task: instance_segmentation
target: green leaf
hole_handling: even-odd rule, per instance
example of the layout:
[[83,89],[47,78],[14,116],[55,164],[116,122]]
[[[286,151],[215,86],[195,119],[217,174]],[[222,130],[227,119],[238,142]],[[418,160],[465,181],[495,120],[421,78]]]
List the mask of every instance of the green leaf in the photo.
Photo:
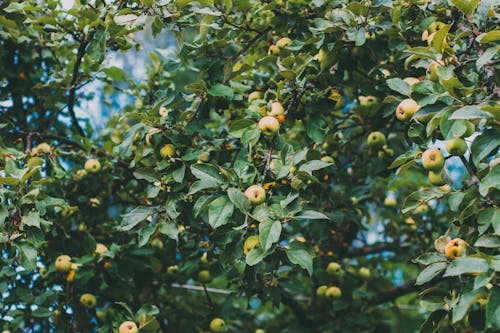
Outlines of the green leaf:
[[278,242],[281,234],[282,228],[280,221],[275,221],[269,220],[263,222],[259,224],[259,235],[260,243],[263,247],[265,251],[269,250],[274,243]]
[[192,164],[190,168],[193,175],[197,178],[206,183],[213,184],[213,186],[218,185],[224,183],[224,179],[219,173],[218,169],[214,166],[210,164],[204,163],[200,163],[196,164]]
[[488,195],[489,191],[492,189],[500,189],[500,165],[496,165],[482,180],[479,186],[479,190],[480,194],[484,197]]
[[329,217],[322,213],[317,211],[311,210],[305,210],[300,213],[300,215],[296,216],[296,218],[309,219],[329,219]]
[[433,279],[444,271],[448,263],[444,262],[437,262],[431,264],[424,269],[417,277],[416,281],[416,285],[421,285],[432,280]]
[[299,171],[308,172],[308,173],[322,169],[332,165],[332,163],[328,163],[320,160],[311,160],[313,161],[309,161],[303,164],[299,167]]
[[488,235],[484,235],[479,238],[474,244],[475,247],[492,248],[500,248],[500,235],[489,234]]
[[160,176],[154,169],[150,168],[139,168],[133,172],[134,177],[137,179],[142,180],[146,180],[146,181],[151,183],[160,181]]
[[183,164],[181,167],[173,171],[172,174],[173,179],[178,183],[182,183],[184,179],[185,175],[186,166]]
[[500,135],[498,135],[498,131],[495,129],[487,129],[482,134],[477,136],[474,140],[471,146],[472,156],[475,165],[477,165],[500,145]]
[[470,307],[475,300],[475,295],[472,291],[468,293],[464,294],[461,295],[458,303],[453,307],[452,316],[452,323],[456,323],[463,319],[467,312]]
[[409,96],[410,94],[410,86],[403,80],[399,78],[391,78],[386,81],[386,82],[390,89],[394,90],[402,95]]
[[179,232],[178,228],[176,224],[172,222],[163,220],[160,225],[160,233],[161,233],[174,240],[178,241],[178,236]]
[[488,229],[491,224],[495,233],[500,234],[500,208],[498,208],[490,207],[481,212],[478,217],[478,224],[480,225],[480,229],[485,230],[482,233]]
[[266,253],[260,245],[257,245],[247,254],[246,259],[246,264],[250,266],[254,266],[260,262],[265,258],[266,254]]
[[23,216],[22,219],[22,224],[28,226],[37,227],[35,228],[40,228],[40,216],[39,212],[35,211],[30,211],[28,214]]
[[476,64],[477,69],[479,70],[485,65],[491,61],[495,56],[497,56],[500,49],[500,47],[496,46],[489,48],[485,50],[483,54],[477,59]]
[[475,105],[468,105],[470,106],[465,106],[457,110],[451,115],[449,119],[480,119],[485,118],[487,119],[492,117],[493,116],[489,113],[481,110],[479,106]]
[[217,84],[212,87],[208,89],[207,88],[207,93],[212,96],[221,97],[225,97],[229,99],[230,100],[232,100],[234,96],[234,93],[231,87],[225,85],[219,84]]
[[215,229],[230,222],[229,219],[233,214],[234,210],[234,206],[228,198],[227,196],[222,196],[212,201],[209,207],[209,211],[208,216],[209,223],[212,228]]
[[241,212],[245,214],[250,210],[251,206],[250,202],[249,201],[243,193],[239,190],[235,188],[230,188],[227,190],[228,196],[231,201]]
[[427,252],[429,253],[424,253],[412,261],[423,265],[427,265],[438,262],[446,262],[446,258],[443,254],[435,252]]
[[129,231],[137,225],[156,212],[156,207],[150,207],[140,206],[135,208],[131,211],[123,216],[121,227],[125,231]]
[[480,273],[485,272],[489,269],[489,265],[486,259],[473,257],[459,257],[454,259],[447,269],[443,277],[456,276],[466,273]]
[[102,71],[106,74],[107,78],[113,81],[122,81],[127,79],[128,77],[127,73],[122,69],[118,67],[114,66],[111,67],[102,69]]
[[433,311],[420,327],[419,330],[420,333],[433,333],[437,332],[438,328],[440,327],[440,323],[442,319],[446,316],[448,312],[446,310],[440,309],[436,309],[438,310]]
[[93,38],[87,48],[87,55],[90,60],[95,63],[101,63],[104,59],[106,51],[106,32],[102,30],[98,30],[95,34]]
[[31,314],[33,317],[40,318],[45,318],[50,317],[53,313],[54,312],[48,309],[49,308],[42,307],[38,307],[37,309],[31,312]]
[[482,44],[499,41],[500,39],[500,30],[493,30],[486,33],[481,34],[475,39],[478,41]]
[[31,271],[35,270],[36,268],[37,256],[37,249],[32,245],[26,242],[24,242],[16,246],[20,249],[21,253],[20,259],[21,263],[21,264],[26,270]]
[[450,1],[455,7],[461,11],[466,15],[471,15],[476,9],[478,5],[479,1],[480,0],[450,0]]
[[487,327],[496,328],[498,329],[500,326],[500,286],[496,285],[492,288],[486,310],[486,319]]
[[313,257],[309,252],[301,248],[291,247],[287,249],[286,248],[286,253],[289,260],[293,263],[298,265],[304,269],[308,271],[309,275],[312,276],[313,272]]
[[257,124],[253,121],[249,119],[241,119],[231,122],[231,123],[229,127],[229,134],[235,137],[240,138],[242,137],[245,132],[246,131],[251,128],[257,128]]

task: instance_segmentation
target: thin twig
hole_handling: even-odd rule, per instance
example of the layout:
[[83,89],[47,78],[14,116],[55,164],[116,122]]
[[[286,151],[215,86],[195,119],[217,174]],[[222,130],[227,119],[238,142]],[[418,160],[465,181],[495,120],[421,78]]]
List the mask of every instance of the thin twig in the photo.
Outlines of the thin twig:
[[270,165],[272,154],[273,149],[272,144],[271,146],[268,150],[265,157],[265,164],[264,169],[262,175],[261,181],[261,185],[263,185],[266,177],[267,172],[270,170]]
[[208,306],[213,309],[214,307],[212,300],[208,291],[205,283],[202,284],[203,288],[207,301]]

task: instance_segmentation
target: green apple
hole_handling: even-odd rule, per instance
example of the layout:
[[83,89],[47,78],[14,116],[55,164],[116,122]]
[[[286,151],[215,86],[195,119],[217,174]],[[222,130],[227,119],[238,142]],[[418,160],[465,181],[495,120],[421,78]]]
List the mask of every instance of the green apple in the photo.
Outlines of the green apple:
[[256,328],[255,333],[264,333],[266,332],[262,329],[257,329]]
[[247,238],[244,243],[243,250],[245,256],[260,242],[259,238],[260,237],[256,235],[252,235]]
[[428,177],[429,181],[432,185],[438,186],[442,186],[446,184],[445,183],[441,175],[441,170],[436,172],[433,171],[429,171]]
[[443,168],[445,161],[443,155],[439,149],[432,148],[425,151],[422,156],[422,163],[423,167],[427,170],[436,172],[441,170]]
[[384,200],[384,205],[387,207],[395,207],[397,204],[396,199],[395,199],[392,197],[386,197]]
[[175,276],[179,273],[179,269],[178,265],[172,265],[167,268],[167,275],[170,276]]
[[252,185],[246,189],[244,193],[245,197],[246,196],[252,205],[257,205],[265,201],[266,197],[266,193],[264,189],[259,185]]
[[452,240],[446,245],[444,252],[446,257],[450,259],[454,259],[462,255],[464,252],[466,248],[466,243],[463,239],[457,238],[456,238]]
[[429,25],[428,30],[431,32],[436,32],[442,29],[445,25],[445,23],[437,21],[435,21]]
[[211,332],[216,333],[224,332],[226,328],[226,325],[224,320],[220,318],[215,318],[210,322],[209,327]]
[[340,271],[341,267],[339,263],[335,262],[330,262],[327,266],[326,270],[329,275],[335,275]]
[[96,312],[96,316],[99,321],[100,322],[102,323],[106,321],[107,313],[107,312],[103,310],[100,310]]
[[198,273],[198,280],[204,284],[209,283],[213,280],[212,279],[210,272],[207,270],[203,270]]
[[55,262],[55,268],[57,271],[64,272],[68,272],[71,268],[71,258],[67,255],[62,255],[58,257],[57,258]]
[[341,297],[342,295],[341,289],[337,287],[333,286],[332,287],[328,287],[325,293],[326,298],[330,298],[337,299]]
[[170,158],[174,156],[175,154],[175,150],[173,144],[165,144],[160,150],[160,155],[162,158],[166,158],[168,157]]
[[284,37],[280,39],[276,42],[276,47],[280,49],[286,48],[292,41],[291,39],[287,37]]
[[320,286],[316,289],[316,296],[319,298],[325,298],[325,295],[328,288],[328,286],[324,285]]
[[139,330],[135,322],[129,321],[124,321],[119,327],[119,333],[138,333],[139,331]]
[[474,123],[470,122],[471,121],[466,121],[466,125],[467,129],[463,136],[464,137],[469,137],[473,134],[474,134],[476,128]]
[[364,107],[369,107],[377,103],[378,103],[378,98],[374,96],[360,96],[358,97],[360,105]]
[[160,250],[162,250],[164,248],[164,244],[162,240],[159,238],[154,238],[153,240],[152,238],[151,245],[154,247]]
[[354,196],[350,198],[351,202],[354,206],[358,204],[359,203],[359,199],[356,197]]
[[441,66],[438,62],[434,61],[428,66],[428,67],[426,71],[427,77],[430,81],[436,82],[439,81],[439,77],[437,73],[437,70],[439,66]]
[[271,104],[271,108],[269,113],[267,114],[270,116],[276,117],[284,114],[285,110],[281,103],[276,101]]
[[100,162],[96,159],[90,159],[85,162],[84,167],[85,171],[89,173],[94,173],[100,171],[101,167],[101,166]]
[[363,267],[358,270],[358,275],[362,278],[366,280],[370,279],[371,275],[371,273],[369,269],[365,267]]
[[369,147],[377,149],[380,148],[386,144],[386,139],[385,135],[382,132],[376,131],[369,134],[367,139],[367,143]]
[[262,99],[263,97],[263,93],[259,91],[252,91],[248,96],[248,102],[251,102],[258,99]]
[[461,137],[456,137],[456,138],[449,140],[446,141],[445,146],[447,152],[454,156],[462,156],[466,153],[467,149],[467,145],[464,139],[460,138]]
[[96,304],[96,300],[95,296],[89,293],[86,293],[81,295],[80,300],[81,306],[82,304],[85,308],[92,309],[94,308]]
[[406,121],[412,118],[412,117],[416,112],[419,108],[419,106],[415,100],[411,99],[406,99],[401,102],[400,103],[396,109],[396,116],[399,120],[404,121]]
[[272,116],[265,116],[259,120],[258,126],[259,128],[265,136],[272,136],[278,132],[280,127],[279,121],[274,117]]

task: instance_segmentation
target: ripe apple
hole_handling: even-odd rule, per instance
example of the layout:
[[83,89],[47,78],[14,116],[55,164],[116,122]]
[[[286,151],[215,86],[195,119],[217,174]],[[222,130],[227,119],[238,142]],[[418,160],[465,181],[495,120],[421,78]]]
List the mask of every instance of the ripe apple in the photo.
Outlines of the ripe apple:
[[129,321],[124,321],[119,327],[119,333],[138,333],[139,331],[139,330],[135,322]]
[[259,238],[260,237],[256,235],[252,235],[247,238],[244,243],[243,250],[245,256],[260,242]]
[[281,103],[276,101],[271,104],[271,108],[269,114],[267,115],[271,116],[276,117],[284,114],[284,108]]
[[225,324],[224,320],[223,320],[219,318],[215,318],[210,322],[209,327],[211,332],[216,333],[224,332],[226,328],[226,324]]
[[279,121],[274,117],[270,116],[265,116],[260,119],[258,125],[259,128],[265,136],[272,136],[277,132],[279,131],[280,125]]
[[420,82],[420,80],[414,77],[409,77],[402,79],[411,87],[415,84],[419,82]]
[[38,144],[36,148],[37,149],[39,153],[49,154],[51,152],[51,148],[49,144],[45,142],[41,142],[43,143]]
[[96,304],[96,300],[95,296],[89,293],[84,293],[86,294],[81,295],[80,299],[80,303],[85,307],[89,309],[93,309],[94,308]]
[[213,280],[212,279],[210,272],[207,270],[203,270],[198,273],[198,280],[204,284],[209,283]]
[[291,39],[287,37],[282,37],[284,38],[279,39],[276,43],[277,48],[282,49],[287,47],[292,41]]
[[328,287],[325,293],[325,296],[328,298],[332,298],[337,299],[341,297],[342,295],[341,289],[337,287],[333,286],[329,287]]
[[411,119],[411,118],[416,112],[419,108],[419,106],[415,100],[411,99],[404,99],[398,106],[396,110],[396,116],[399,120],[404,121]]
[[446,245],[444,253],[446,257],[450,259],[454,259],[462,255],[464,252],[466,248],[466,242],[460,238],[456,238],[452,240]]
[[202,151],[198,156],[197,162],[200,163],[205,163],[209,161],[210,157],[210,153],[206,151]]
[[335,262],[330,262],[327,266],[326,270],[328,274],[332,276],[337,274],[340,271],[341,267],[339,263]]
[[454,156],[462,156],[466,153],[467,149],[467,145],[464,139],[460,138],[461,137],[456,137],[456,138],[449,140],[446,141],[445,146],[447,152]]
[[429,171],[428,177],[429,181],[432,185],[438,186],[442,186],[445,185],[445,181],[443,180],[441,175],[441,171],[433,172],[435,171]]
[[64,272],[68,272],[71,268],[71,258],[67,255],[62,255],[58,257],[57,258],[55,262],[55,267],[57,271]]
[[263,93],[259,91],[252,91],[248,96],[248,102],[252,102],[253,100],[262,99],[263,97]]
[[395,207],[397,204],[396,199],[395,199],[392,197],[386,197],[384,200],[384,205],[387,207]]
[[173,144],[167,144],[163,146],[160,151],[160,155],[162,158],[166,158],[168,157],[170,158],[174,156],[175,154],[175,150]]
[[386,144],[386,139],[385,135],[382,132],[376,131],[369,134],[367,139],[367,143],[369,147],[377,149],[378,148],[380,148]]
[[101,243],[97,243],[96,246],[95,253],[102,255],[103,254],[106,252],[110,251],[109,250],[105,245]]
[[256,205],[257,205],[265,201],[266,197],[266,193],[264,189],[261,186],[257,185],[252,185],[245,190],[244,195],[247,197],[251,204]]
[[438,67],[441,66],[438,62],[434,61],[428,66],[428,67],[426,71],[427,76],[430,81],[437,82],[439,79],[437,72]]
[[100,171],[101,167],[101,166],[100,162],[96,159],[90,159],[85,162],[84,167],[85,171],[89,173],[94,173]]
[[371,273],[369,269],[365,267],[363,267],[358,270],[358,275],[362,278],[366,280],[370,279],[371,275]]
[[438,149],[433,148],[425,151],[422,156],[422,163],[423,167],[427,170],[436,172],[441,170],[443,168],[445,161],[443,156],[440,150]]

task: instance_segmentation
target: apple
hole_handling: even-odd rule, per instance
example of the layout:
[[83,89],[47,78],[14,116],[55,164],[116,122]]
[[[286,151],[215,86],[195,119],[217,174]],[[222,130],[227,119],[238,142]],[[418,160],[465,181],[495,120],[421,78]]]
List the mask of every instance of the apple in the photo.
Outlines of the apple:
[[437,82],[439,79],[439,77],[437,73],[437,69],[440,65],[441,66],[438,62],[434,61],[432,62],[431,62],[426,71],[427,76],[430,81]]
[[51,148],[50,145],[45,142],[41,142],[43,143],[38,144],[36,148],[39,153],[49,154],[51,152]]
[[200,163],[205,163],[209,161],[210,157],[210,153],[206,151],[202,151],[198,156],[197,162]]
[[71,268],[71,258],[67,255],[62,255],[58,257],[57,258],[55,262],[55,267],[57,271],[64,272],[68,272]]
[[365,267],[363,267],[358,270],[358,275],[362,278],[366,280],[370,279],[371,275],[371,273],[369,269]]
[[441,171],[436,172],[432,171],[429,171],[428,177],[429,181],[432,185],[438,186],[442,186],[445,185],[445,181],[443,180],[441,175]]
[[51,317],[52,321],[56,324],[59,324],[61,316],[61,311],[57,309],[55,309],[52,314]]
[[279,48],[276,45],[272,44],[274,45],[270,45],[268,51],[268,55],[275,54],[276,54],[279,52]]
[[244,195],[247,197],[251,204],[256,205],[257,205],[265,201],[266,197],[266,193],[264,189],[261,186],[257,185],[252,185],[245,190]]
[[439,189],[444,192],[449,193],[451,190],[451,186],[447,184],[440,186]]
[[164,118],[168,116],[169,112],[169,110],[163,106],[161,106],[158,112],[159,112],[159,115]]
[[119,327],[119,333],[138,333],[139,331],[139,330],[135,322],[129,321],[124,321]]
[[462,255],[464,252],[466,248],[466,243],[463,239],[457,238],[455,238],[450,241],[446,246],[444,252],[445,256],[450,259],[454,259]]
[[248,102],[252,102],[253,100],[262,99],[263,97],[263,96],[262,92],[258,91],[252,91],[248,96]]
[[256,235],[252,235],[247,238],[244,243],[243,250],[245,256],[260,242],[259,238],[260,237]]
[[3,330],[2,333],[12,333],[8,330]]
[[172,265],[167,268],[167,275],[171,276],[175,276],[179,273],[179,269],[178,265]]
[[476,128],[475,129],[475,124],[469,121],[466,121],[466,125],[467,129],[463,136],[464,137],[469,137],[474,133]]
[[332,156],[323,156],[322,158],[321,156],[321,161],[328,163],[334,164],[335,162]]
[[255,333],[264,333],[266,332],[262,329],[257,329],[256,328]]
[[100,310],[96,312],[96,316],[99,321],[100,322],[102,323],[106,321],[107,313],[107,312],[103,310]]
[[378,103],[378,98],[374,96],[359,96],[358,98],[361,106],[365,107],[369,107],[377,103]]
[[94,173],[100,171],[101,167],[101,166],[100,162],[96,159],[90,159],[85,162],[84,167],[85,171],[89,173]]
[[411,118],[416,112],[419,108],[419,106],[415,100],[411,99],[404,99],[398,106],[396,109],[396,116],[399,120],[404,121],[411,119]]
[[276,42],[276,46],[278,49],[282,49],[287,47],[292,41],[291,39],[287,37],[283,37]]
[[332,287],[328,287],[325,293],[325,296],[328,298],[332,298],[337,299],[341,297],[342,295],[341,289],[337,287],[333,286]]
[[225,324],[224,320],[223,320],[219,318],[215,318],[210,322],[209,327],[211,332],[215,333],[224,332],[226,328],[226,324]]
[[284,114],[285,110],[281,103],[276,101],[271,104],[271,108],[269,113],[269,117],[270,116],[276,117]]
[[86,293],[80,296],[80,302],[85,308],[92,309],[94,308],[96,304],[96,300],[95,296],[89,293]]
[[328,274],[332,276],[337,274],[340,271],[341,267],[339,263],[335,262],[330,262],[327,266],[326,270]]
[[380,148],[386,144],[386,139],[385,135],[382,132],[376,131],[369,134],[367,139],[367,143],[369,147],[377,149],[378,148]]
[[358,198],[353,196],[353,197],[350,198],[351,202],[354,206],[358,204],[359,203],[359,199]]
[[462,156],[466,153],[467,149],[467,145],[464,139],[460,138],[461,137],[456,137],[456,138],[449,140],[446,141],[445,146],[447,152],[454,156]]
[[428,205],[424,203],[425,204],[421,204],[415,209],[415,213],[419,214],[423,214],[428,212],[429,211],[429,207]]
[[109,250],[105,245],[101,243],[97,243],[96,246],[95,253],[102,255],[103,254],[106,252],[110,251]]
[[325,295],[328,288],[328,286],[324,285],[320,286],[316,289],[316,296],[319,298],[325,298]]
[[175,150],[173,144],[165,144],[160,150],[160,155],[162,158],[166,158],[168,157],[170,158],[174,156],[175,154]]
[[422,156],[422,163],[423,167],[427,170],[436,172],[441,170],[443,168],[445,161],[443,156],[440,150],[438,149],[433,148],[425,151]]
[[397,204],[396,199],[395,199],[392,197],[386,197],[384,200],[384,205],[387,207],[395,207]]
[[445,25],[445,23],[437,21],[435,21],[429,25],[428,30],[431,32],[436,32],[442,29]]
[[212,279],[210,272],[207,270],[203,270],[198,273],[198,280],[202,283],[204,284],[209,283],[213,280]]
[[402,79],[411,87],[415,84],[419,82],[420,82],[420,80],[414,77],[409,77]]
[[159,238],[154,238],[153,240],[152,238],[151,245],[154,247],[160,250],[162,250],[164,248],[164,244],[162,240]]
[[436,32],[429,32],[429,30],[424,30],[423,34],[422,32],[422,38],[421,36],[422,41],[426,41],[429,46],[432,44],[433,39],[436,34]]
[[258,125],[259,129],[262,131],[265,136],[272,136],[277,132],[279,131],[280,125],[279,121],[274,117],[270,116],[265,116],[260,119]]

